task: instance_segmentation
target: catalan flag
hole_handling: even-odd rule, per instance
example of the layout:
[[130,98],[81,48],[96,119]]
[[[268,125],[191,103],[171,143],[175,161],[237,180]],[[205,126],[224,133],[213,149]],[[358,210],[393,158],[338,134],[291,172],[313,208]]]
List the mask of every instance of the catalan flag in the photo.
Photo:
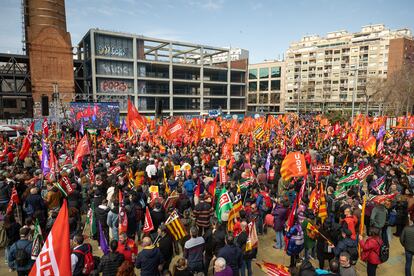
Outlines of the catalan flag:
[[183,238],[187,235],[186,231],[181,221],[180,220],[178,215],[176,211],[174,210],[169,217],[166,222],[165,225],[166,226],[169,233],[171,234],[175,241],[177,241]]
[[243,208],[241,196],[240,194],[237,194],[235,201],[233,203],[233,207],[230,211],[228,217],[228,225],[227,223],[228,228],[228,232],[232,232],[234,228],[234,220],[240,216],[240,211]]
[[253,133],[253,137],[254,135],[255,140],[259,140],[260,139],[264,136],[265,132],[264,128],[260,125],[259,125],[254,129]]
[[325,194],[323,183],[320,184],[319,201],[320,201],[319,204],[318,217],[321,218],[322,223],[324,222],[328,215],[327,212],[327,208]]

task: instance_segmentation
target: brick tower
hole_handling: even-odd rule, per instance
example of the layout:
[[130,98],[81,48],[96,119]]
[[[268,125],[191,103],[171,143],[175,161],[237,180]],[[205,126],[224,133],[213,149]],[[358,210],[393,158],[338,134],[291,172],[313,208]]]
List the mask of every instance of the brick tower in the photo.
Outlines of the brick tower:
[[[62,117],[62,107],[61,103],[64,105],[71,101],[74,95],[74,84],[73,61],[71,38],[66,26],[65,0],[23,0],[25,11],[24,21],[25,25],[26,49],[29,59],[34,107],[34,117],[38,119],[41,115],[41,102],[47,95],[51,114],[53,114],[52,110]],[[59,103],[57,109],[53,109],[54,105]],[[59,99],[55,99],[57,94]]]

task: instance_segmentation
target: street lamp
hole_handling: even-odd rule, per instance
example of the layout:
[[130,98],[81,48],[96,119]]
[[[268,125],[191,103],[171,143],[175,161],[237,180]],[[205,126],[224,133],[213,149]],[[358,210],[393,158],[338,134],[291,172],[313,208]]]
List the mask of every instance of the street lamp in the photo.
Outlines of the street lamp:
[[355,95],[357,88],[357,79],[358,67],[356,67],[349,71],[353,71],[354,73],[354,87],[352,95],[352,106],[351,119],[351,123],[352,125],[354,120],[355,104]]

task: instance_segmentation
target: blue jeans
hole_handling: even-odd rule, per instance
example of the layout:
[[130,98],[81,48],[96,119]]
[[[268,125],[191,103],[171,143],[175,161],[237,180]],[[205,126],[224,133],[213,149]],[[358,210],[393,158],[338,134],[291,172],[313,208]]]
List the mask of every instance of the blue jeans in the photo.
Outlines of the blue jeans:
[[412,263],[413,253],[406,250],[405,253],[406,260],[405,269],[405,276],[411,276],[411,271]]
[[276,231],[276,248],[280,249],[284,249],[285,246],[284,237],[283,231]]
[[245,274],[246,276],[245,272],[247,268],[248,274],[246,275],[251,276],[253,275],[252,273],[252,269],[251,264],[252,260],[250,259],[243,259],[242,261],[242,265],[240,270],[241,272],[241,276],[245,276]]

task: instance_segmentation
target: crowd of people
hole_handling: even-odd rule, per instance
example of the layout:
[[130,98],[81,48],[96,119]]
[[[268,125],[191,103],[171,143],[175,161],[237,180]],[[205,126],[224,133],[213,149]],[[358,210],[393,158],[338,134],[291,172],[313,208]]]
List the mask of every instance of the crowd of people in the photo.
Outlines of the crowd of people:
[[[282,264],[270,254],[265,260],[273,264],[260,265],[264,271],[277,270],[280,275],[357,275],[355,264],[360,261],[365,262],[367,275],[376,275],[379,266],[388,260],[392,237],[398,237],[405,251],[405,275],[410,275],[414,246],[414,211],[413,117],[400,117],[396,128],[385,129],[386,118],[370,118],[360,115],[352,122],[330,122],[322,116],[287,114],[283,116],[243,120],[199,119],[186,122],[181,118],[173,118],[158,125],[149,122],[144,130],[124,132],[111,126],[95,135],[84,133],[88,149],[82,156],[76,154],[84,138],[76,131],[60,131],[50,124],[31,137],[29,153],[22,157],[26,137],[9,140],[3,137],[0,159],[0,208],[1,212],[0,245],[5,248],[5,263],[19,275],[28,275],[42,246],[38,240],[45,240],[52,229],[63,204],[67,204],[71,251],[70,258],[72,275],[135,275],[138,268],[140,275],[253,275],[252,269],[261,247],[260,241],[264,235],[272,235],[274,250],[290,256],[290,263]],[[306,172],[289,177],[290,170],[300,159],[286,167],[285,161],[292,151],[305,160]],[[45,172],[44,158],[57,161]],[[171,136],[179,119],[182,129],[179,135]],[[104,251],[103,240],[107,242],[108,248]],[[62,180],[70,181],[69,188]]]

